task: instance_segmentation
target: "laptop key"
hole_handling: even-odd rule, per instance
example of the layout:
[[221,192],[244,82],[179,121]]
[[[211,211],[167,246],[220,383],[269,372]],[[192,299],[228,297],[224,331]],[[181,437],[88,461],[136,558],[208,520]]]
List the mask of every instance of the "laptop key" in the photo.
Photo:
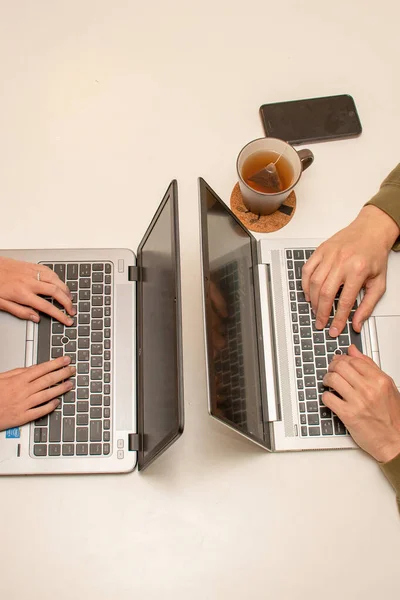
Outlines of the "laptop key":
[[306,303],[301,303],[298,305],[298,309],[299,315],[304,314],[309,314],[309,305]]
[[75,405],[73,404],[65,404],[63,408],[63,415],[66,416],[75,416]]
[[306,399],[309,400],[316,400],[317,398],[317,393],[316,389],[309,388],[311,389],[305,389],[306,393]]
[[93,406],[102,405],[102,396],[99,394],[91,394],[90,399],[90,405]]
[[104,267],[102,263],[96,263],[92,265],[92,270],[95,271],[103,271],[103,270]]
[[65,282],[65,277],[66,271],[65,264],[55,264],[54,267],[54,271],[58,276],[61,280],[61,281]]
[[101,394],[102,390],[102,385],[103,385],[101,381],[92,381],[90,385],[90,389],[91,393],[96,394]]
[[86,413],[79,413],[78,415],[77,413],[76,422],[77,426],[87,426],[88,424],[88,414]]
[[95,283],[103,283],[104,277],[102,272],[94,272],[92,275],[92,281]]
[[100,356],[92,356],[91,359],[91,367],[102,367],[103,362],[103,358]]
[[320,427],[309,427],[308,429],[310,437],[311,436],[320,436],[321,434],[321,432]]
[[79,442],[88,442],[88,427],[78,427],[76,431],[76,441]]
[[94,355],[102,355],[103,353],[103,346],[100,344],[92,344],[91,347],[91,354]]
[[306,414],[301,414],[300,417],[300,421],[301,425],[303,425],[307,424],[307,418]]
[[69,391],[64,394],[64,403],[74,403],[75,401],[75,391]]
[[62,340],[63,336],[61,335],[52,335],[51,342],[52,346],[54,347],[63,345]]
[[327,369],[319,370],[317,368],[317,373],[316,373],[318,382],[319,381],[323,381],[323,379],[327,371],[325,370]]
[[80,263],[79,273],[80,277],[90,277],[92,269],[91,270],[91,265],[88,263],[82,263],[81,265]]
[[78,387],[85,387],[89,386],[89,376],[87,375],[78,375],[77,379],[77,383]]
[[102,447],[101,443],[91,443],[90,446],[90,455],[101,455],[101,451]]
[[65,352],[69,352],[68,353],[72,352],[72,353],[76,352],[76,341],[69,341],[64,347]]
[[81,289],[79,292],[79,300],[82,301],[86,301],[90,300],[90,290],[88,289]]
[[90,314],[83,313],[85,314],[79,314],[78,321],[78,323],[83,325],[91,323],[90,322]]
[[300,327],[301,326],[310,326],[310,317],[307,313],[307,315],[301,315],[299,318]]
[[302,269],[304,265],[304,262],[302,261],[295,261],[294,266],[295,264],[295,275],[296,279],[301,280],[302,278]]
[[346,433],[346,429],[344,425],[340,420],[338,417],[334,416],[333,420],[334,422],[334,426],[335,434],[338,435],[345,435]]
[[307,375],[314,375],[315,371],[314,364],[312,363],[305,363],[303,369],[304,367],[304,374]]
[[302,355],[303,363],[310,362],[314,363],[314,356],[312,352],[303,352]]
[[62,447],[62,455],[65,456],[73,456],[74,454],[74,444],[70,444],[70,443],[68,444],[63,444]]
[[88,361],[90,357],[90,355],[89,350],[79,350],[78,353],[78,361]]
[[51,358],[55,359],[58,358],[62,357],[64,353],[64,351],[63,347],[56,347],[51,349]]
[[67,281],[67,285],[68,287],[71,292],[75,292],[78,291],[78,281]]
[[69,357],[71,362],[70,363],[71,365],[75,365],[76,363],[76,353],[67,353],[64,355]]
[[319,425],[319,416],[317,413],[307,414],[308,425]]
[[332,418],[332,413],[330,409],[325,406],[322,406],[320,409],[320,415],[322,419]]
[[39,457],[46,456],[47,456],[47,445],[43,444],[36,444],[33,449],[34,455]]
[[315,356],[325,356],[325,346],[323,345],[315,345],[314,348]]
[[103,445],[103,453],[104,455],[108,455],[110,452],[110,444],[106,443],[104,444]]
[[322,368],[326,369],[327,367],[327,362],[325,357],[316,357],[316,361],[315,362],[317,369]]
[[47,415],[36,420],[35,423],[36,426],[41,427],[47,426],[48,422],[48,419]]
[[318,412],[318,402],[314,401],[309,401],[306,403],[307,407],[307,412],[309,413]]
[[79,313],[90,313],[90,302],[84,301],[80,301],[78,305]]
[[84,387],[81,387],[77,389],[77,398],[80,400],[85,400],[89,398],[89,389]]
[[67,267],[67,279],[70,280],[77,280],[78,278],[78,264],[68,264]]
[[102,417],[102,407],[100,406],[94,406],[90,408],[90,419],[101,419]]
[[41,428],[35,428],[34,431],[34,443],[40,443],[41,441]]
[[77,336],[77,330],[74,328],[67,328],[65,331],[65,336],[69,338],[71,340],[76,340]]
[[102,423],[100,420],[90,421],[90,441],[93,442],[97,442],[102,440]]
[[75,418],[73,417],[64,417],[63,422],[63,442],[73,442],[75,437]]
[[105,296],[104,300],[104,304],[107,306],[110,306],[111,304],[111,296]]
[[88,444],[80,443],[76,445],[76,455],[79,456],[84,456],[88,455]]
[[105,266],[105,272],[106,274],[110,274],[112,270],[111,264],[110,263],[106,263]]
[[97,295],[102,295],[104,290],[103,284],[93,284],[92,287],[92,294]]
[[55,334],[62,334],[64,331],[64,326],[62,323],[58,322],[53,322],[52,327],[52,333]]
[[333,427],[332,420],[330,419],[322,419],[321,423],[322,435],[333,435]]
[[91,314],[93,319],[102,319],[103,317],[103,308],[101,307],[93,307],[92,310]]
[[[77,370],[78,374],[88,374],[89,372],[89,363],[87,362],[79,362]],[[79,386],[79,383],[78,384]]]
[[312,350],[313,347],[311,339],[305,339],[301,341],[301,344],[302,350]]
[[49,456],[60,456],[61,454],[61,445],[59,444],[49,444],[48,453]]
[[305,387],[314,387],[316,386],[316,382],[315,377],[311,376],[305,376],[304,380],[305,384]]
[[109,442],[110,440],[110,431],[105,431],[103,435],[103,438],[104,442]]
[[308,435],[307,426],[302,426],[301,429],[301,435],[305,437],[306,436]]
[[90,339],[86,337],[83,337],[78,339],[78,348],[81,349],[88,349],[90,346]]
[[77,412],[80,413],[87,413],[89,410],[89,402],[87,401],[78,401],[77,404]]
[[99,307],[103,306],[103,297],[101,296],[93,296],[92,298],[92,302],[93,306]]

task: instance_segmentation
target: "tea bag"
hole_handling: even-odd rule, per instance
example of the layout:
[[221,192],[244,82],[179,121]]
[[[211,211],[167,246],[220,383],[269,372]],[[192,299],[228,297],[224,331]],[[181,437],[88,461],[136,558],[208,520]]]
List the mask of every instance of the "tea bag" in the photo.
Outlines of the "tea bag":
[[267,192],[277,192],[282,191],[283,187],[275,163],[271,162],[265,167],[259,171],[249,178],[249,180],[265,188]]

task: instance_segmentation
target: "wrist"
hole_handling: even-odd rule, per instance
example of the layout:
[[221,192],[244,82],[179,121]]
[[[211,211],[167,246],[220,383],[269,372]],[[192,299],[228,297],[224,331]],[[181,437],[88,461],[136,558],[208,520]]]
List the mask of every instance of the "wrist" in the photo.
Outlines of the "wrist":
[[374,457],[379,463],[385,464],[389,462],[395,458],[400,454],[400,435],[399,438],[392,443],[381,447],[376,453]]
[[389,215],[379,208],[373,205],[367,205],[362,208],[355,222],[361,223],[363,229],[364,229],[373,237],[379,238],[380,244],[383,243],[388,252],[389,252],[400,234],[399,228],[397,224]]

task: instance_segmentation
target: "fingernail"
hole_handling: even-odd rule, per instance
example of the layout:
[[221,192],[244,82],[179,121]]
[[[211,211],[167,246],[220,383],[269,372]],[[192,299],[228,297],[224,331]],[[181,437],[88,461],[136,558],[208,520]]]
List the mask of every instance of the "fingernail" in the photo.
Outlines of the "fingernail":
[[64,356],[63,359],[63,363],[65,364],[69,364],[71,360],[72,359],[68,356]]
[[337,337],[339,333],[337,328],[335,327],[331,327],[329,330],[329,335],[332,337]]
[[30,320],[36,323],[38,323],[40,319],[39,315],[33,314],[30,316]]
[[316,328],[318,329],[322,329],[323,327],[322,322],[318,319],[316,322]]
[[74,366],[71,367],[72,374],[75,374],[76,372],[76,367]]
[[68,322],[67,320],[68,325],[73,325],[73,320],[72,318],[68,318]]
[[70,381],[68,382],[67,383],[67,387],[68,389],[72,389],[73,385],[74,384]]

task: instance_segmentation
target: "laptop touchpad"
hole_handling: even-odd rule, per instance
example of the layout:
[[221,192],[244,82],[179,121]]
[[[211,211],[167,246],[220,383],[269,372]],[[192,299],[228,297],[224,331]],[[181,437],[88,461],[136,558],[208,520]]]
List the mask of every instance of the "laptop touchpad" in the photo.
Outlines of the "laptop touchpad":
[[1,341],[0,348],[0,372],[8,371],[17,368],[25,367],[25,353],[26,327],[26,321],[17,318],[7,313],[0,311],[0,337]]
[[400,361],[397,346],[397,342],[400,338],[400,316],[391,316],[383,317],[375,317],[380,357],[381,369],[393,378],[398,388],[400,388]]

